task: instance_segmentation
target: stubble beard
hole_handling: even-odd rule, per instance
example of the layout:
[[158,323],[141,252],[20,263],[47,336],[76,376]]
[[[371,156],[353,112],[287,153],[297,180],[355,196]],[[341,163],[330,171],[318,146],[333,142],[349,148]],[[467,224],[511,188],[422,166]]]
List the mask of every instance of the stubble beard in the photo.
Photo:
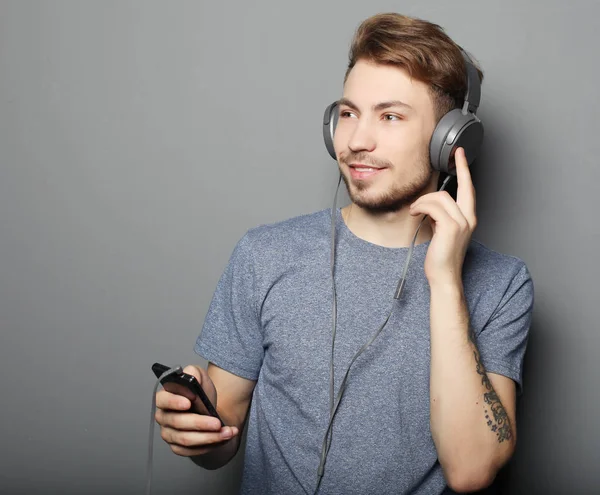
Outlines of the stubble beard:
[[[352,202],[361,208],[372,214],[380,214],[396,212],[411,204],[423,194],[429,186],[434,173],[427,154],[422,154],[419,158],[419,175],[407,184],[390,184],[387,190],[376,196],[368,196],[368,190],[372,185],[363,181],[353,181],[342,172],[342,176],[349,196]],[[344,163],[356,162],[369,164],[378,167],[385,167],[394,168],[390,162],[382,160],[375,161],[371,158],[365,158],[365,154],[355,153],[339,159]]]

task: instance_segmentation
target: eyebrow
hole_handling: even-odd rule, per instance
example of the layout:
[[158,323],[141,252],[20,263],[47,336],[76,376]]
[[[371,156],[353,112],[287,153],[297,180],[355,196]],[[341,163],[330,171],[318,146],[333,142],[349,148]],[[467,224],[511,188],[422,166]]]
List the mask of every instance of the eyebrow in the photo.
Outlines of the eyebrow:
[[[410,110],[414,109],[410,105],[399,100],[392,100],[378,103],[372,106],[373,111],[380,111],[392,107],[402,107]],[[341,98],[338,102],[339,106],[344,105],[354,110],[359,111],[357,105],[347,98]]]

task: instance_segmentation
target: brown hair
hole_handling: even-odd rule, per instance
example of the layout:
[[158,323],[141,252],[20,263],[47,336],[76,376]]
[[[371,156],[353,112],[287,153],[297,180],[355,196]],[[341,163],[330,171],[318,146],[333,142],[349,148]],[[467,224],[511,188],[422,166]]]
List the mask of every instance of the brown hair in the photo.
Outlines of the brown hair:
[[[361,23],[354,36],[350,49],[348,66],[344,79],[345,83],[350,71],[359,60],[365,60],[379,64],[396,66],[405,69],[412,78],[428,84],[431,88],[437,120],[452,109],[462,107],[467,86],[466,65],[459,47],[445,32],[439,25],[423,20],[394,13],[383,13],[372,16]],[[478,67],[479,79],[483,80],[483,72]]]

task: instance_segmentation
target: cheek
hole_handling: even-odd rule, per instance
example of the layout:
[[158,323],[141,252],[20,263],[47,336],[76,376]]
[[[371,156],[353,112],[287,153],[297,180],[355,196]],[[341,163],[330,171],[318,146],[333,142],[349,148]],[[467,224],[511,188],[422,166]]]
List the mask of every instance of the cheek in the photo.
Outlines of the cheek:
[[349,126],[345,123],[339,122],[334,132],[334,147],[338,153],[346,148],[348,142],[349,136]]
[[380,141],[378,148],[383,155],[389,157],[390,161],[399,164],[406,164],[411,162],[415,159],[423,154],[424,144],[422,139],[417,139],[413,136],[409,136],[398,133],[388,136]]
[[335,129],[337,130],[334,133],[334,137],[333,141],[334,145],[334,149],[335,149],[337,154],[339,155],[340,151],[342,151],[342,137],[340,134],[339,129]]
[[425,150],[428,154],[430,136],[419,126],[408,127],[394,130],[397,132],[389,132],[384,134],[381,142],[382,146],[385,145],[388,149],[393,150],[392,153],[404,159],[416,158],[422,156]]

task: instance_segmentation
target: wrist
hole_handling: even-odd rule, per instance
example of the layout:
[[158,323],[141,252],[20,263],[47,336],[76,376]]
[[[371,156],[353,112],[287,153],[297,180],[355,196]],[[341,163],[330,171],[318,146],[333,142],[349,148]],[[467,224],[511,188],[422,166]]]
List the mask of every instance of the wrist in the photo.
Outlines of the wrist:
[[445,336],[455,335],[460,336],[461,340],[463,336],[468,334],[469,326],[469,313],[462,282],[450,279],[440,279],[435,282],[430,284],[430,312],[431,328],[432,334],[436,334],[441,331]]
[[461,277],[448,274],[447,275],[428,279],[431,293],[439,293],[445,295],[457,295],[462,296],[464,288]]

